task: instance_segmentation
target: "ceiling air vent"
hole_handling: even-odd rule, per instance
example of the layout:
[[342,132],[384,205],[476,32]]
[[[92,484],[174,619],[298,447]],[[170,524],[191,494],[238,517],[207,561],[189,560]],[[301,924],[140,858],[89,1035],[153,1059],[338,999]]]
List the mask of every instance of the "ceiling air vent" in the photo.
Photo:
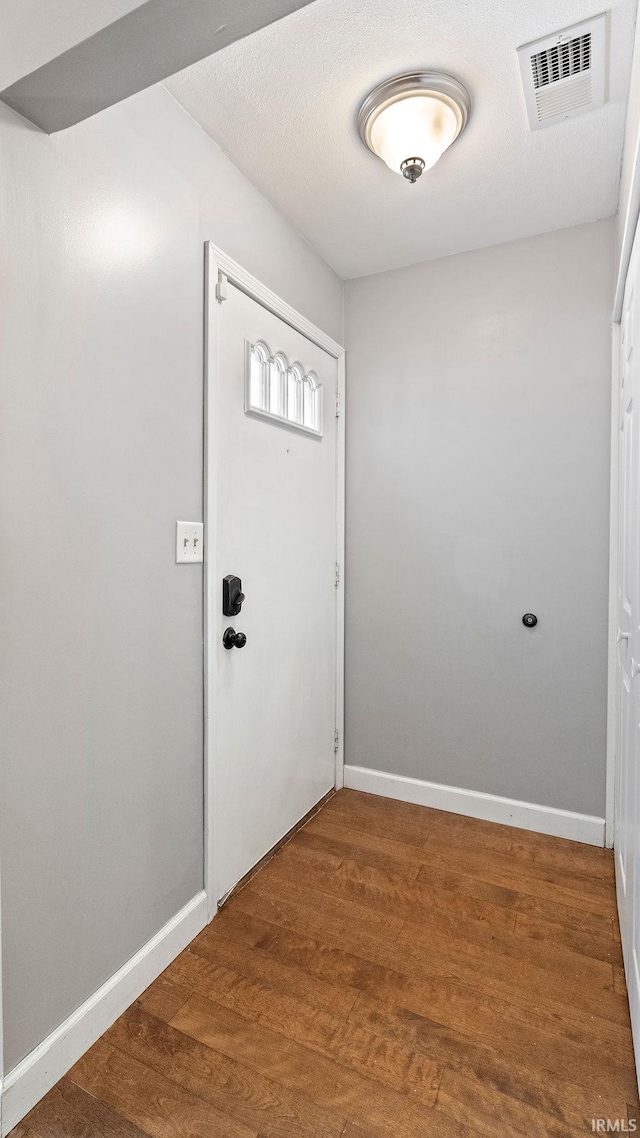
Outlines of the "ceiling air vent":
[[539,129],[603,106],[605,94],[605,45],[606,15],[602,14],[580,24],[519,48],[518,53],[529,120],[531,129]]

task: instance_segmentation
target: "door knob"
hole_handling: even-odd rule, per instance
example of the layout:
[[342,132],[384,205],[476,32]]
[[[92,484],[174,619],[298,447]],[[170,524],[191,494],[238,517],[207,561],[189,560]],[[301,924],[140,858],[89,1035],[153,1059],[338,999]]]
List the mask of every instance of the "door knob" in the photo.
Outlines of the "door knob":
[[228,627],[223,634],[223,642],[224,648],[229,650],[234,647],[243,648],[246,643],[246,635],[241,632],[236,632],[232,627]]
[[625,633],[618,627],[616,639],[616,642],[619,643],[623,640],[627,640],[628,641],[630,637],[630,633]]

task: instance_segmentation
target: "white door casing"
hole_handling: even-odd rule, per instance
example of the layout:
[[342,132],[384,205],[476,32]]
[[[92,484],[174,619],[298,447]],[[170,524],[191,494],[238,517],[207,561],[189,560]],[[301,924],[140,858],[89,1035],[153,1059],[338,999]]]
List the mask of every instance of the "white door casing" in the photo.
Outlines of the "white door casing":
[[640,977],[638,956],[640,952],[640,814],[638,765],[640,760],[640,557],[640,356],[635,346],[640,325],[640,244],[636,241],[630,264],[625,291],[620,337],[617,525],[618,529],[617,574],[615,794],[614,843],[617,893],[625,967],[634,1037],[637,1044],[640,1039]]
[[[344,429],[340,406],[344,375],[344,350],[213,246],[206,245],[205,587],[206,591],[205,882],[211,918],[220,900],[330,788],[342,785],[343,652]],[[311,427],[322,427],[322,434],[296,429],[245,406],[252,345],[291,366],[290,405],[301,375],[312,377],[306,396],[318,382],[324,421],[310,412]],[[230,572],[241,577],[246,598],[239,616],[226,618],[222,612],[222,578]],[[229,625],[247,635],[246,647],[226,650],[221,635]]]

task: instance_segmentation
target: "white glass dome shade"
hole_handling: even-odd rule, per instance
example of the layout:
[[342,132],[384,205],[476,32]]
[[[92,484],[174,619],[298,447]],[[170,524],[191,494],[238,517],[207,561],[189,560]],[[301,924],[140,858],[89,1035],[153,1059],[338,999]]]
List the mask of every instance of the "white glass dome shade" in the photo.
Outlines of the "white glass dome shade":
[[470,110],[470,98],[465,88],[453,77],[430,72],[404,74],[388,81],[373,90],[362,104],[358,117],[358,130],[364,143],[395,172],[403,175],[414,183],[424,170],[432,168],[447,148],[454,142],[466,125]]

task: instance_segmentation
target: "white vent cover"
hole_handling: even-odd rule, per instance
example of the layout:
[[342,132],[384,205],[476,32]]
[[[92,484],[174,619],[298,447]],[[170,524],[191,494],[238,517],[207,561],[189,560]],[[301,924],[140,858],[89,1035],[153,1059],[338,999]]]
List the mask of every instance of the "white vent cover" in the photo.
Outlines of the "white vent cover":
[[542,128],[597,108],[603,105],[605,98],[605,71],[606,13],[519,48],[518,53],[530,126],[532,130]]

